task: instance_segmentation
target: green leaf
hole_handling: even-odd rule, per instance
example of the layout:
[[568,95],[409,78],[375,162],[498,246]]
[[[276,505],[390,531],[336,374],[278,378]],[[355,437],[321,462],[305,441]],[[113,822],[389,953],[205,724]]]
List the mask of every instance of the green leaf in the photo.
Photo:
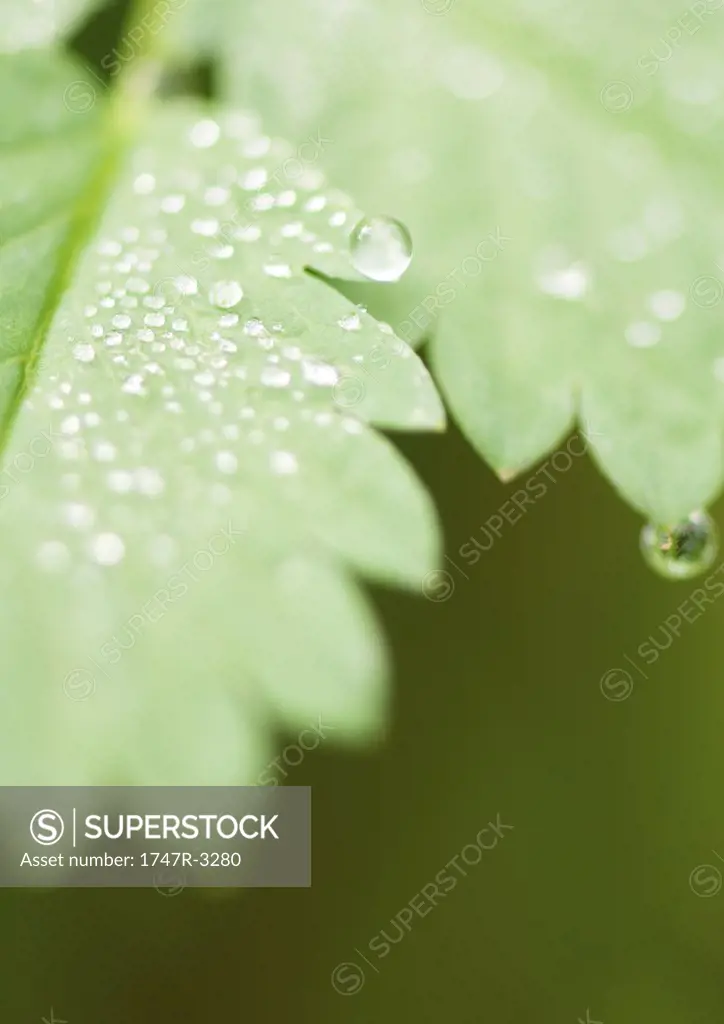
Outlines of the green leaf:
[[[66,272],[63,263],[77,210],[81,208],[101,151],[100,119],[96,109],[79,118],[64,101],[69,87],[82,89],[85,79],[70,63],[38,53],[0,59],[0,93],[9,98],[20,87],[28,99],[22,103],[5,102],[0,113],[0,285],[0,420],[5,421],[24,382],[27,365],[42,344],[44,331],[52,311],[51,290]],[[54,173],[46,174],[51,165]]]
[[406,463],[378,429],[437,430],[444,426],[440,401],[423,364],[406,343],[326,284],[319,275],[353,278],[346,235],[361,215],[347,196],[328,187],[320,170],[325,140],[295,148],[264,134],[254,114],[172,102],[138,111],[137,79],[85,116],[71,114],[63,100],[67,83],[81,80],[78,70],[45,54],[0,61],[0,76],[12,77],[16,101],[0,110],[0,135],[14,169],[0,174],[0,220],[5,226],[0,304],[6,433],[0,484],[5,594],[0,627],[6,685],[0,697],[0,778],[6,783],[57,782],[215,783],[255,781],[270,751],[274,728],[303,729],[321,722],[338,738],[369,738],[385,726],[386,659],[377,624],[356,577],[415,588],[438,559],[437,525],[430,500]]
[[77,27],[83,19],[95,8],[100,6],[102,0],[3,0],[2,17],[0,21],[0,52],[13,52],[33,48],[43,47]]
[[328,162],[336,178],[372,209],[394,211],[412,230],[417,249],[403,301],[390,319],[405,337],[434,332],[433,363],[457,419],[478,450],[506,478],[526,469],[563,439],[579,418],[597,462],[628,501],[652,518],[669,522],[710,501],[721,488],[724,351],[720,327],[724,287],[719,125],[724,114],[724,78],[719,57],[724,39],[724,13],[718,0],[683,9],[675,0],[602,8],[591,0],[574,5],[514,3],[503,9],[491,0],[473,4],[444,0],[394,5],[375,0],[362,4],[302,0],[290,9],[281,0],[220,5],[227,15],[226,94],[242,101],[252,95],[276,129],[299,135],[320,128],[335,141]]

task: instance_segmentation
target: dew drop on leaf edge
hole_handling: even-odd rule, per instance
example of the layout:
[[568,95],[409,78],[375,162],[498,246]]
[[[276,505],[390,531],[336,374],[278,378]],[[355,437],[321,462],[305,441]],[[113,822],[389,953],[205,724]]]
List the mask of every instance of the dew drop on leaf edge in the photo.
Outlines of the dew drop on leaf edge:
[[350,234],[350,247],[352,264],[357,271],[368,279],[380,282],[397,282],[411,265],[413,246],[411,235],[404,224],[391,218],[379,216],[361,219]]
[[684,580],[692,578],[708,570],[716,559],[719,548],[718,532],[715,523],[705,511],[694,511],[685,519],[673,526],[658,526],[652,523],[646,524],[641,531],[641,549],[646,563],[653,571],[667,579]]

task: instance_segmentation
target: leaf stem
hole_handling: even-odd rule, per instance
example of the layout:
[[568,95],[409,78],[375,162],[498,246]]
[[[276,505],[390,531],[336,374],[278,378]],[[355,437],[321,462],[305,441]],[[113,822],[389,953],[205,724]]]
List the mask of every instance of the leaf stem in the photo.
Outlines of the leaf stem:
[[14,395],[0,424],[0,452],[5,451],[21,406],[33,383],[45,340],[63,296],[71,284],[79,260],[98,223],[126,153],[137,137],[164,70],[159,41],[162,33],[153,29],[153,19],[159,5],[158,0],[137,0],[132,6],[122,38],[132,44],[135,52],[119,74],[108,98],[99,158],[79,196],[78,204],[71,218],[65,241],[59,252],[56,272],[51,282],[24,360],[24,366],[16,386]]

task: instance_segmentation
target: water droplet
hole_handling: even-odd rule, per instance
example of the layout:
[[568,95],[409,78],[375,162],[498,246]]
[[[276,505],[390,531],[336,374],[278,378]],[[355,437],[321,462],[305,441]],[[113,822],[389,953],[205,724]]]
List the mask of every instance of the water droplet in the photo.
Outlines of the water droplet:
[[264,337],[267,333],[262,321],[257,318],[252,318],[244,325],[244,332],[249,335],[255,337]]
[[98,461],[107,462],[113,461],[117,454],[115,446],[108,442],[99,442],[94,449],[94,456]]
[[75,359],[81,362],[89,362],[93,360],[95,356],[95,352],[93,346],[87,343],[79,343],[73,349],[73,355]]
[[232,235],[235,239],[246,242],[253,242],[259,239],[262,233],[261,228],[257,225],[249,224],[251,225],[243,225],[233,230]]
[[198,283],[196,279],[187,275],[180,275],[175,279],[174,283],[178,291],[183,295],[190,296],[198,294]]
[[130,472],[121,470],[114,470],[108,474],[107,478],[109,487],[113,490],[120,493],[127,493],[132,489],[133,479]]
[[209,297],[212,304],[224,309],[230,309],[237,305],[241,300],[243,296],[243,290],[239,283],[235,281],[219,281],[212,286]]
[[80,529],[92,527],[95,517],[93,510],[88,506],[78,503],[72,503],[66,506],[65,515],[70,526]]
[[281,475],[287,475],[295,473],[298,468],[297,458],[292,453],[284,451],[277,451],[271,454],[270,462],[272,471]]
[[222,451],[217,454],[215,459],[217,467],[220,471],[226,474],[232,474],[236,472],[238,465],[238,461],[236,457],[232,452],[226,451]]
[[230,194],[228,188],[221,186],[208,187],[204,195],[204,200],[207,205],[214,206],[222,206],[229,198]]
[[61,424],[60,428],[62,433],[67,434],[72,434],[77,433],[80,428],[80,420],[78,416],[73,415],[66,418]]
[[170,213],[176,213],[181,211],[185,204],[185,196],[178,194],[172,194],[163,198],[160,205],[163,212]]
[[126,283],[127,292],[146,295],[150,290],[150,286],[148,282],[141,278],[131,277]]
[[289,372],[273,366],[267,366],[262,371],[260,377],[261,383],[268,387],[281,388],[285,387],[290,383],[291,377]]
[[97,250],[100,255],[115,256],[119,256],[122,251],[122,246],[117,242],[113,240],[104,240],[99,245]]
[[92,543],[92,552],[95,559],[100,565],[109,566],[114,565],[121,561],[125,552],[125,546],[122,540],[117,534],[111,533],[103,533],[95,537]]
[[137,176],[134,182],[134,190],[137,194],[144,195],[152,193],[156,185],[156,179],[151,173],[144,173]]
[[305,379],[310,383],[320,386],[326,386],[333,387],[338,383],[339,377],[336,369],[331,365],[324,363],[319,363],[306,360],[302,364],[302,368]]
[[346,331],[360,331],[362,324],[359,316],[357,313],[353,313],[339,320],[339,326]]
[[196,123],[191,130],[190,135],[190,140],[193,145],[198,148],[208,148],[216,144],[221,134],[220,127],[216,122],[210,119],[205,119]]
[[126,393],[140,395],[146,394],[143,384],[143,377],[139,374],[133,374],[123,383],[122,390]]
[[281,235],[286,238],[298,237],[302,234],[304,227],[303,223],[300,221],[295,221],[284,225],[281,229]]
[[672,527],[647,524],[641,532],[641,548],[646,562],[654,571],[665,578],[682,580],[694,577],[710,568],[718,554],[718,535],[716,525],[709,515],[702,511],[694,511],[684,520]]
[[407,228],[401,222],[385,217],[366,218],[359,222],[350,235],[350,241],[352,264],[359,273],[372,280],[384,282],[398,281],[408,269],[412,260],[413,243]]
[[580,300],[587,294],[590,284],[590,275],[585,265],[578,263],[561,269],[547,270],[538,276],[538,285],[542,291],[552,296],[570,301]]
[[239,183],[241,189],[255,191],[263,187],[266,183],[268,179],[268,174],[265,168],[253,168],[241,176]]
[[287,264],[277,260],[273,260],[264,266],[264,270],[267,275],[277,278],[292,278],[292,268]]
[[663,321],[673,321],[680,317],[684,311],[686,304],[686,300],[683,294],[674,290],[663,290],[653,294],[650,298],[649,303],[649,307],[652,313],[659,319]]
[[645,348],[653,346],[660,340],[661,335],[661,331],[658,325],[646,321],[642,321],[629,324],[625,331],[625,336],[628,343],[634,347],[641,348]]
[[196,233],[208,237],[213,237],[219,230],[220,226],[218,220],[214,218],[200,218],[194,220],[191,225],[191,230]]
[[215,259],[223,260],[230,259],[234,254],[234,247],[230,245],[222,245],[211,245],[208,250],[209,256]]

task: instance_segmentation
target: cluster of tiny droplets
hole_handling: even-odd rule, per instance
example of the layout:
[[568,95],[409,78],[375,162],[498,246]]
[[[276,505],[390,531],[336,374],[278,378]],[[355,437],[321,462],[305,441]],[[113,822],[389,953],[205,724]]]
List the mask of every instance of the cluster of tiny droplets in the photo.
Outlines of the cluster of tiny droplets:
[[[84,260],[70,297],[60,308],[46,346],[27,415],[50,411],[56,425],[57,477],[48,492],[64,495],[60,510],[53,501],[52,533],[35,550],[41,568],[56,572],[84,561],[112,567],[128,556],[126,533],[147,534],[146,559],[166,565],[179,553],[167,509],[230,504],[233,485],[252,488],[301,473],[303,457],[296,445],[297,433],[326,430],[330,445],[363,432],[360,421],[335,409],[332,397],[340,371],[320,354],[304,303],[304,289],[312,287],[302,268],[329,257],[331,269],[348,266],[352,205],[342,194],[321,191],[322,175],[262,134],[251,117],[240,114],[221,123],[210,118],[174,126],[195,159],[170,165],[161,145],[139,150],[124,193],[115,201],[92,250]],[[373,325],[362,310],[332,292],[327,307],[335,312],[324,330],[334,329],[335,358],[346,366],[365,365],[372,347],[393,334],[387,325]],[[253,297],[260,284],[275,315],[268,316]],[[72,295],[83,292],[95,296],[80,309]],[[408,358],[411,351],[393,338],[396,355]],[[167,497],[155,514],[152,499]],[[278,168],[294,169],[293,181]],[[87,495],[106,494],[94,502]]]

